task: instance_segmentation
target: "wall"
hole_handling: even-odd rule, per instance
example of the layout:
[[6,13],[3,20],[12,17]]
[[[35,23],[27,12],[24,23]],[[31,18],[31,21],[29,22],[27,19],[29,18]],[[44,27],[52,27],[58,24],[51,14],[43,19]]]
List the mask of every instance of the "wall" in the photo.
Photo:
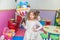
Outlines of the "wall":
[[51,20],[51,25],[54,25],[55,20],[56,10],[49,10],[37,9],[30,9],[32,10],[36,10],[40,11],[40,17],[43,19]]
[[[55,10],[60,9],[60,0],[25,0],[28,1],[30,3],[31,7],[31,9],[44,9],[51,10]],[[21,0],[16,1],[19,2]]]
[[47,19],[51,20],[51,24],[54,25],[55,17],[56,11],[52,10],[40,10],[40,14],[41,18]]
[[60,8],[60,0],[26,0],[30,2],[32,10],[33,9],[43,9],[52,10],[56,10]]
[[4,10],[15,9],[16,7],[16,5],[15,0],[0,0],[0,10]]
[[11,19],[9,18],[14,18],[15,10],[16,7],[15,0],[0,0],[0,35],[1,35],[4,27],[7,27],[8,21],[9,20]]

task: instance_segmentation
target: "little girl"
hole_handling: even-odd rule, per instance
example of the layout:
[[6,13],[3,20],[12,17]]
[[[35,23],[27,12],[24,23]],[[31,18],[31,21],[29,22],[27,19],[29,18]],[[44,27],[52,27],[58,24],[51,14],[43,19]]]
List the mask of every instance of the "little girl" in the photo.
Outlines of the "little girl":
[[[41,36],[40,35],[41,32],[38,30],[42,29],[42,24],[41,26],[40,21],[39,23],[37,19],[36,21],[37,16],[35,11],[30,11],[28,14],[26,24],[23,24],[25,29],[26,29],[25,36],[24,35],[24,40],[42,40]],[[38,26],[38,27],[37,28],[37,26]]]

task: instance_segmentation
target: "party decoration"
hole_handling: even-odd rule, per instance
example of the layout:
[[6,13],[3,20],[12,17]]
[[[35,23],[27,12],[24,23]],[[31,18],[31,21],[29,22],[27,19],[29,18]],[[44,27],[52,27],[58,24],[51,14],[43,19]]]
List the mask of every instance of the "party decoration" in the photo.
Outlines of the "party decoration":
[[18,26],[19,26],[24,22],[25,24],[25,21],[27,13],[30,9],[30,4],[26,1],[21,1],[17,4],[16,9],[16,21]]
[[19,14],[21,11],[28,11],[30,8],[30,4],[26,1],[20,1],[17,5],[16,10]]
[[[16,15],[18,15],[22,17],[22,20],[26,15],[27,13],[30,9],[30,4],[26,1],[21,1],[17,4],[16,11]],[[17,19],[17,16],[16,17]]]
[[17,9],[20,8],[26,8],[30,7],[30,4],[26,1],[20,1],[17,5]]

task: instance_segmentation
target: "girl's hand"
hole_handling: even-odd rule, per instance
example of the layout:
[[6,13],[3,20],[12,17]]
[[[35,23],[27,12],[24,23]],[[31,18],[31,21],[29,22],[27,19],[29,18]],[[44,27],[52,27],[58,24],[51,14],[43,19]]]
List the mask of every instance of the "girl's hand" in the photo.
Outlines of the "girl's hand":
[[48,33],[42,28],[41,31],[42,31],[46,34]]
[[48,34],[46,33],[48,32],[44,31],[45,34]]

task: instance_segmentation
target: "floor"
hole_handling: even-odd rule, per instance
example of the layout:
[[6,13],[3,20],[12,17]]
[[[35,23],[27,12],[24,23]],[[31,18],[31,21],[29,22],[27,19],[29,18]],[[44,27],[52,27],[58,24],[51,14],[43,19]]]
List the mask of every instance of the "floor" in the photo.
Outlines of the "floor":
[[16,32],[15,36],[11,39],[13,40],[23,40],[25,31],[25,29],[23,29],[19,28]]

